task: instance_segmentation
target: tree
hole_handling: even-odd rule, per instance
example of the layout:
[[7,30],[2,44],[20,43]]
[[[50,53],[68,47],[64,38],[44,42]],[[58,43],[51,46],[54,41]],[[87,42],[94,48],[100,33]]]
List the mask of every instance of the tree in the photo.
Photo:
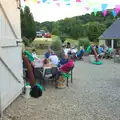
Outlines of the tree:
[[32,12],[31,14],[30,10],[28,6],[25,6],[24,10],[21,10],[21,29],[22,37],[25,37],[30,40],[33,40],[36,35],[36,24],[33,17]]
[[46,28],[45,26],[40,29],[43,30],[46,32],[48,32],[47,26]]
[[59,20],[55,22],[51,22],[47,21],[42,23],[40,23],[40,28],[46,27],[48,30],[50,32],[55,35],[57,35],[61,37],[61,38],[65,38],[64,35],[64,34],[68,36],[66,37],[72,38],[77,40],[82,37],[86,37],[89,36],[89,39],[92,41],[96,40],[102,33],[103,31],[104,33],[105,28],[108,28],[119,16],[120,18],[120,13],[115,17],[114,18],[111,12],[113,10],[109,9],[111,10],[107,10],[107,14],[105,18],[103,15],[103,13],[102,11],[98,11],[95,17],[94,12],[90,13],[92,14],[87,14],[83,15],[70,18],[66,18],[61,20]]
[[96,42],[97,41],[99,36],[105,31],[105,25],[103,24],[98,23],[100,22],[89,22],[87,25],[87,35],[90,41],[92,41]]
[[36,31],[40,31],[40,23],[36,21]]
[[67,38],[69,37],[65,34],[61,34],[60,37],[61,42],[62,42],[63,44],[66,39]]

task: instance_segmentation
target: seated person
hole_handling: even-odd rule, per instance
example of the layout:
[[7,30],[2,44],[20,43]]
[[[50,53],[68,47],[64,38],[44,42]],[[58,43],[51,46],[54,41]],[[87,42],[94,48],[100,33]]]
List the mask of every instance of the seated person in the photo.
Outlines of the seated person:
[[45,58],[43,67],[52,67],[52,65],[49,60],[50,59],[46,59]]
[[68,59],[69,59],[67,63],[64,64],[59,68],[58,73],[58,79],[59,81],[59,77],[62,76],[62,72],[66,73],[70,72],[70,71],[74,65],[74,61],[72,60],[68,57]]
[[51,49],[48,49],[48,52],[45,53],[45,58],[49,58],[51,54]]
[[52,53],[49,58],[49,60],[50,60],[52,64],[58,65],[59,61],[59,60],[56,54],[55,55],[53,51],[50,53]]
[[66,73],[70,71],[70,70],[74,65],[74,61],[70,59],[69,59],[67,63],[61,66],[59,69],[61,72],[65,72]]
[[113,49],[110,47],[108,47],[106,51],[106,56],[107,58],[111,58],[112,56]]
[[71,49],[69,48],[65,48],[64,51],[65,54],[67,55],[70,50],[71,52]]
[[37,59],[39,57],[37,57],[35,49],[34,50],[33,48],[32,53],[33,58]]
[[97,44],[95,48],[97,54],[99,54],[99,48]]
[[98,48],[98,53],[100,57],[104,57],[104,54],[105,56],[104,50],[102,46],[101,46],[99,47]]
[[67,54],[68,56],[72,56],[72,53],[70,49]]
[[68,60],[68,55],[64,55],[64,58],[61,59],[58,65],[59,68],[62,64],[63,65],[67,63],[69,59]]
[[82,57],[85,51],[83,47],[81,47],[79,52],[78,52],[76,56],[78,56],[76,57],[82,59]]

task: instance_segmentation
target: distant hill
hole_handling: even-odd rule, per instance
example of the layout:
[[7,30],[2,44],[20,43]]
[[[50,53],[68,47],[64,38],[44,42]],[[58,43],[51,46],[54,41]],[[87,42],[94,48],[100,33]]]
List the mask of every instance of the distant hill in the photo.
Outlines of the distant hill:
[[[41,28],[47,29],[50,32],[55,35],[61,36],[65,36],[69,37],[73,39],[78,39],[81,35],[82,37],[85,36],[89,35],[87,34],[86,33],[86,26],[90,25],[90,23],[96,22],[100,24],[106,28],[108,28],[119,16],[120,18],[120,13],[115,17],[113,16],[111,11],[113,10],[111,9],[109,9],[107,13],[106,17],[104,17],[102,12],[100,11],[98,11],[96,17],[93,12],[90,14],[86,14],[81,16],[77,16],[70,18],[66,18],[62,20],[59,20],[55,22],[51,22],[47,21],[42,23],[36,22],[37,29],[39,30]],[[90,31],[92,29],[91,27]],[[101,32],[98,33],[101,34]],[[94,29],[96,29],[95,27]]]

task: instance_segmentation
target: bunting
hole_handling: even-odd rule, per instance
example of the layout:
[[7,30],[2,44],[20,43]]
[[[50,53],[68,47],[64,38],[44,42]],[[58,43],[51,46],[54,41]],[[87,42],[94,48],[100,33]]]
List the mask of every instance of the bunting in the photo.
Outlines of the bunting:
[[[75,5],[76,7],[85,9],[88,13],[90,10],[93,11],[95,16],[96,16],[98,11],[102,11],[103,13],[104,18],[107,14],[107,9],[109,8],[109,4],[105,3],[101,3],[105,1],[103,0],[98,0],[98,2],[93,0],[23,0],[23,2],[26,2],[24,3],[29,4],[31,2],[39,4],[49,4],[53,3],[59,7],[63,5],[63,4],[67,6],[70,6]],[[115,5],[114,9],[111,11],[113,16],[115,17],[119,14],[117,13],[120,13],[120,5]],[[99,7],[100,5],[101,7],[101,8]]]
[[56,3],[58,7],[60,7],[60,3]]
[[93,8],[94,14],[96,17],[98,10],[97,8]]
[[115,10],[112,10],[112,13],[114,17],[116,17],[116,13]]
[[104,18],[107,14],[107,10],[104,10],[103,13]]
[[37,1],[38,4],[40,4],[40,1]]
[[102,4],[101,7],[102,11],[104,12],[106,9],[108,5],[109,4]]
[[116,5],[115,8],[116,16],[120,11],[120,5]]

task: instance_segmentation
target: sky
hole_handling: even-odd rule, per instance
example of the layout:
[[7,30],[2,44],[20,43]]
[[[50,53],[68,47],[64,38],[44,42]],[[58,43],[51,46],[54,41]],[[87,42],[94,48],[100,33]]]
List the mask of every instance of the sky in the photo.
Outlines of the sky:
[[[114,6],[116,5],[120,5],[120,0],[82,0],[82,2],[78,3],[77,4],[76,0],[68,0],[71,2],[65,2],[65,0],[58,0],[57,2],[53,0],[47,0],[47,2],[43,3],[41,2],[40,4],[33,2],[36,0],[27,0],[31,2],[24,2],[24,0],[21,0],[21,4],[24,8],[25,5],[29,6],[32,13],[34,17],[35,21],[41,22],[48,21],[55,21],[66,18],[67,17],[71,17],[81,15],[88,13],[89,13],[94,10],[92,9],[94,8],[98,8],[96,9],[101,10],[101,4],[108,4],[107,9],[112,8],[116,7]],[[89,7],[89,11],[85,9],[85,7]],[[60,6],[58,7],[57,3],[60,3]],[[70,3],[70,5],[65,5],[66,3]],[[46,3],[49,2],[50,4]]]

